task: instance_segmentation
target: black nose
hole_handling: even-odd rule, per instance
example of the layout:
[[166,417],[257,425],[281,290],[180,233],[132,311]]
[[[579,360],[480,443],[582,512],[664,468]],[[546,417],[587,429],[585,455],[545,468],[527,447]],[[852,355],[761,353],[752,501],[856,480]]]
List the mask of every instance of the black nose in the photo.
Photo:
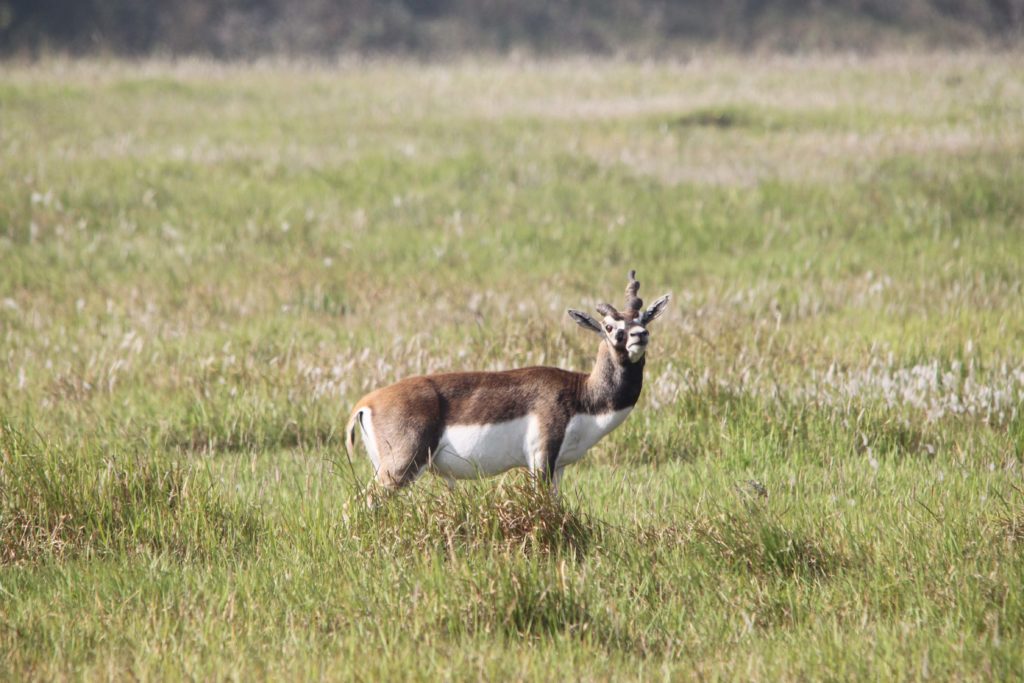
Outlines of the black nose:
[[641,339],[646,339],[649,335],[649,333],[646,329],[641,331],[635,331],[630,333],[630,337],[633,337]]
[[615,338],[617,342],[622,342],[624,333],[621,330],[616,332]]

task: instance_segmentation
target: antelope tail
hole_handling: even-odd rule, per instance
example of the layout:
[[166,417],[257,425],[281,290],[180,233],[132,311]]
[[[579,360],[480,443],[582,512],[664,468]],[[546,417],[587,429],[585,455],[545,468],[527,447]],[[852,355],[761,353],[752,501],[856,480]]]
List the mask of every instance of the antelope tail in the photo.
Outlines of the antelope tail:
[[361,411],[357,409],[352,414],[347,424],[345,434],[345,446],[350,465],[353,463],[355,440],[355,435],[358,418]]

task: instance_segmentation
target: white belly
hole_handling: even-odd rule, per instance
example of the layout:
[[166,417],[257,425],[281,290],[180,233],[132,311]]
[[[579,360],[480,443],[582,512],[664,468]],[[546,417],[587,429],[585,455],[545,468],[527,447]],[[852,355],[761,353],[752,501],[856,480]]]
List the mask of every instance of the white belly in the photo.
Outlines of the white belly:
[[[541,438],[538,419],[533,415],[491,425],[455,425],[445,428],[430,465],[440,475],[457,479],[468,479],[492,476],[517,467],[530,467],[531,459],[540,455]],[[619,411],[595,415],[580,414],[573,417],[568,424],[556,464],[560,468],[577,461],[603,437],[621,424],[631,411],[631,407]]]
[[432,468],[441,475],[459,479],[466,479],[492,476],[516,467],[529,467],[531,453],[536,451],[539,440],[538,422],[534,416],[525,416],[509,421],[487,425],[453,425],[445,429],[432,459]]
[[632,406],[618,411],[594,415],[584,414],[579,414],[573,417],[569,422],[556,465],[559,468],[577,461],[594,445],[602,438],[621,424],[631,411]]

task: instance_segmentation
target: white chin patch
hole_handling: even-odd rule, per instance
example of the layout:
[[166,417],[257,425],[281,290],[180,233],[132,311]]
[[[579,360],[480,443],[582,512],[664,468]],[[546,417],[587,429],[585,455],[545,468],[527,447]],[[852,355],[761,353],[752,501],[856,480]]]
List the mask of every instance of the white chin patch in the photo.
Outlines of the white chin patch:
[[632,364],[638,361],[644,356],[646,349],[646,345],[641,346],[633,346],[627,347],[627,352],[629,360]]

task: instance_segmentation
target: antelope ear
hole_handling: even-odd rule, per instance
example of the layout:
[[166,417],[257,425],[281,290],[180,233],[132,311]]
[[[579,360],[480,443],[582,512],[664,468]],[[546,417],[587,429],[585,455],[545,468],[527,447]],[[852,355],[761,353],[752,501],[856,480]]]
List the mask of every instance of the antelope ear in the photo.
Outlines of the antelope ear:
[[568,309],[567,313],[577,324],[585,329],[589,330],[603,336],[603,331],[599,322],[590,315],[584,312],[573,309]]
[[654,302],[641,316],[640,321],[641,325],[646,325],[660,316],[666,308],[671,296],[670,294],[666,294]]

